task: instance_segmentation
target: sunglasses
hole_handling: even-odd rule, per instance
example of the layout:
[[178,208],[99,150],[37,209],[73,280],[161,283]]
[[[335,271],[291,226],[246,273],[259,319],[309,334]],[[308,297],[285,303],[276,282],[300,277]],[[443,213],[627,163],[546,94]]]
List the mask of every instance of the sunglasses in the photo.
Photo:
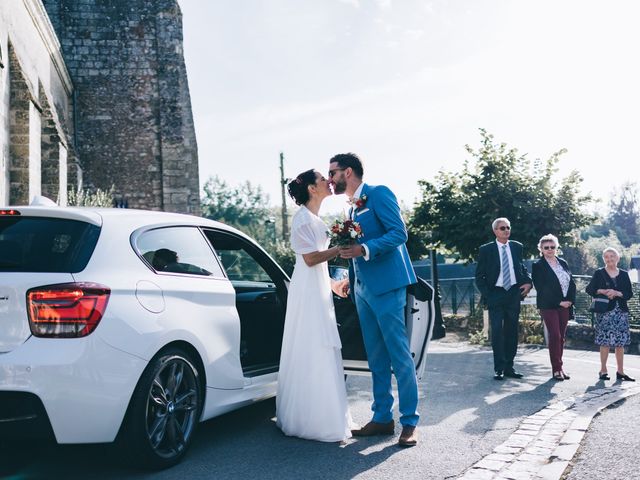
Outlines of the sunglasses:
[[504,231],[509,230],[510,232],[511,228],[510,226],[503,226],[505,225],[498,227],[499,230]]
[[554,245],[548,245],[541,247],[545,250],[555,250],[556,248],[556,246]]
[[328,175],[329,178],[333,178],[338,171],[343,171],[347,169],[345,168],[336,168],[338,169],[329,170]]

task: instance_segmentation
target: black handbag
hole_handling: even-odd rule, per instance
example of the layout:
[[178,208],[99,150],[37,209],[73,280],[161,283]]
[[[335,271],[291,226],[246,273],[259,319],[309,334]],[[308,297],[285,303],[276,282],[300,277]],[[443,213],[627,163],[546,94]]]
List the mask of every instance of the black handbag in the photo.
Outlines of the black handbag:
[[[609,298],[603,295],[598,295],[593,298],[591,304],[588,311],[595,313],[604,313],[608,311],[609,303]],[[605,282],[608,287],[608,282],[606,278],[604,278]]]
[[608,311],[609,303],[609,299],[606,297],[594,297],[588,311],[595,313],[604,313]]

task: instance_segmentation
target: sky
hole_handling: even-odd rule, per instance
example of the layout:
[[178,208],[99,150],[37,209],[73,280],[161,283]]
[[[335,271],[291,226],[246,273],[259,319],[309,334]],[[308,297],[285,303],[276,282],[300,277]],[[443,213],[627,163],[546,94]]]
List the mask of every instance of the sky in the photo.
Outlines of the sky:
[[[605,205],[613,188],[638,178],[638,139],[640,107],[640,1],[544,0],[528,1],[466,0],[179,0],[183,15],[184,50],[198,145],[201,184],[215,174],[234,186],[247,180],[262,186],[274,205],[281,204],[279,154],[283,151],[287,178],[313,167],[326,174],[329,158],[338,153],[355,152],[364,160],[365,182],[388,185],[404,205],[411,207],[419,194],[417,179],[432,180],[439,170],[457,172],[470,157],[464,145],[479,146],[479,128],[486,128],[498,142],[504,142],[533,159],[547,159],[553,152],[566,148],[559,165],[558,179],[575,169],[584,176],[583,190],[603,200],[593,207]],[[326,200],[321,213],[337,212],[345,206],[344,195]]]

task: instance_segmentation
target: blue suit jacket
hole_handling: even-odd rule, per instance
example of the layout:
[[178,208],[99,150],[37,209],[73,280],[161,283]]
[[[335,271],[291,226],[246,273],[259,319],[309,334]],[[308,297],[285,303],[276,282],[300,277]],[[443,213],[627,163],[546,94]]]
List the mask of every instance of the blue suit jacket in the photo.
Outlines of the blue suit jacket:
[[365,204],[360,208],[355,210],[354,220],[359,223],[362,229],[363,235],[359,240],[360,244],[365,244],[369,251],[369,261],[360,256],[351,261],[349,270],[352,293],[354,277],[365,283],[370,291],[376,295],[382,294],[417,282],[416,276],[406,248],[407,232],[396,197],[387,186],[372,186],[364,184],[360,194],[361,198],[366,195],[367,199]]

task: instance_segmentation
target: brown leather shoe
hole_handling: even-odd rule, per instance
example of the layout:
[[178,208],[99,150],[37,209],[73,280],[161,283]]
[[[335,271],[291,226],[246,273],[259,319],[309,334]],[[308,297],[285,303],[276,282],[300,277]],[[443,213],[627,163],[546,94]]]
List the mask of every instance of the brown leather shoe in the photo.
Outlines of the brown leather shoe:
[[356,430],[352,430],[351,432],[353,436],[363,436],[386,435],[393,435],[395,425],[392,419],[389,423],[379,423],[371,421],[361,428]]
[[418,435],[415,426],[403,426],[402,432],[399,438],[398,444],[402,447],[411,447],[416,445],[418,441]]

